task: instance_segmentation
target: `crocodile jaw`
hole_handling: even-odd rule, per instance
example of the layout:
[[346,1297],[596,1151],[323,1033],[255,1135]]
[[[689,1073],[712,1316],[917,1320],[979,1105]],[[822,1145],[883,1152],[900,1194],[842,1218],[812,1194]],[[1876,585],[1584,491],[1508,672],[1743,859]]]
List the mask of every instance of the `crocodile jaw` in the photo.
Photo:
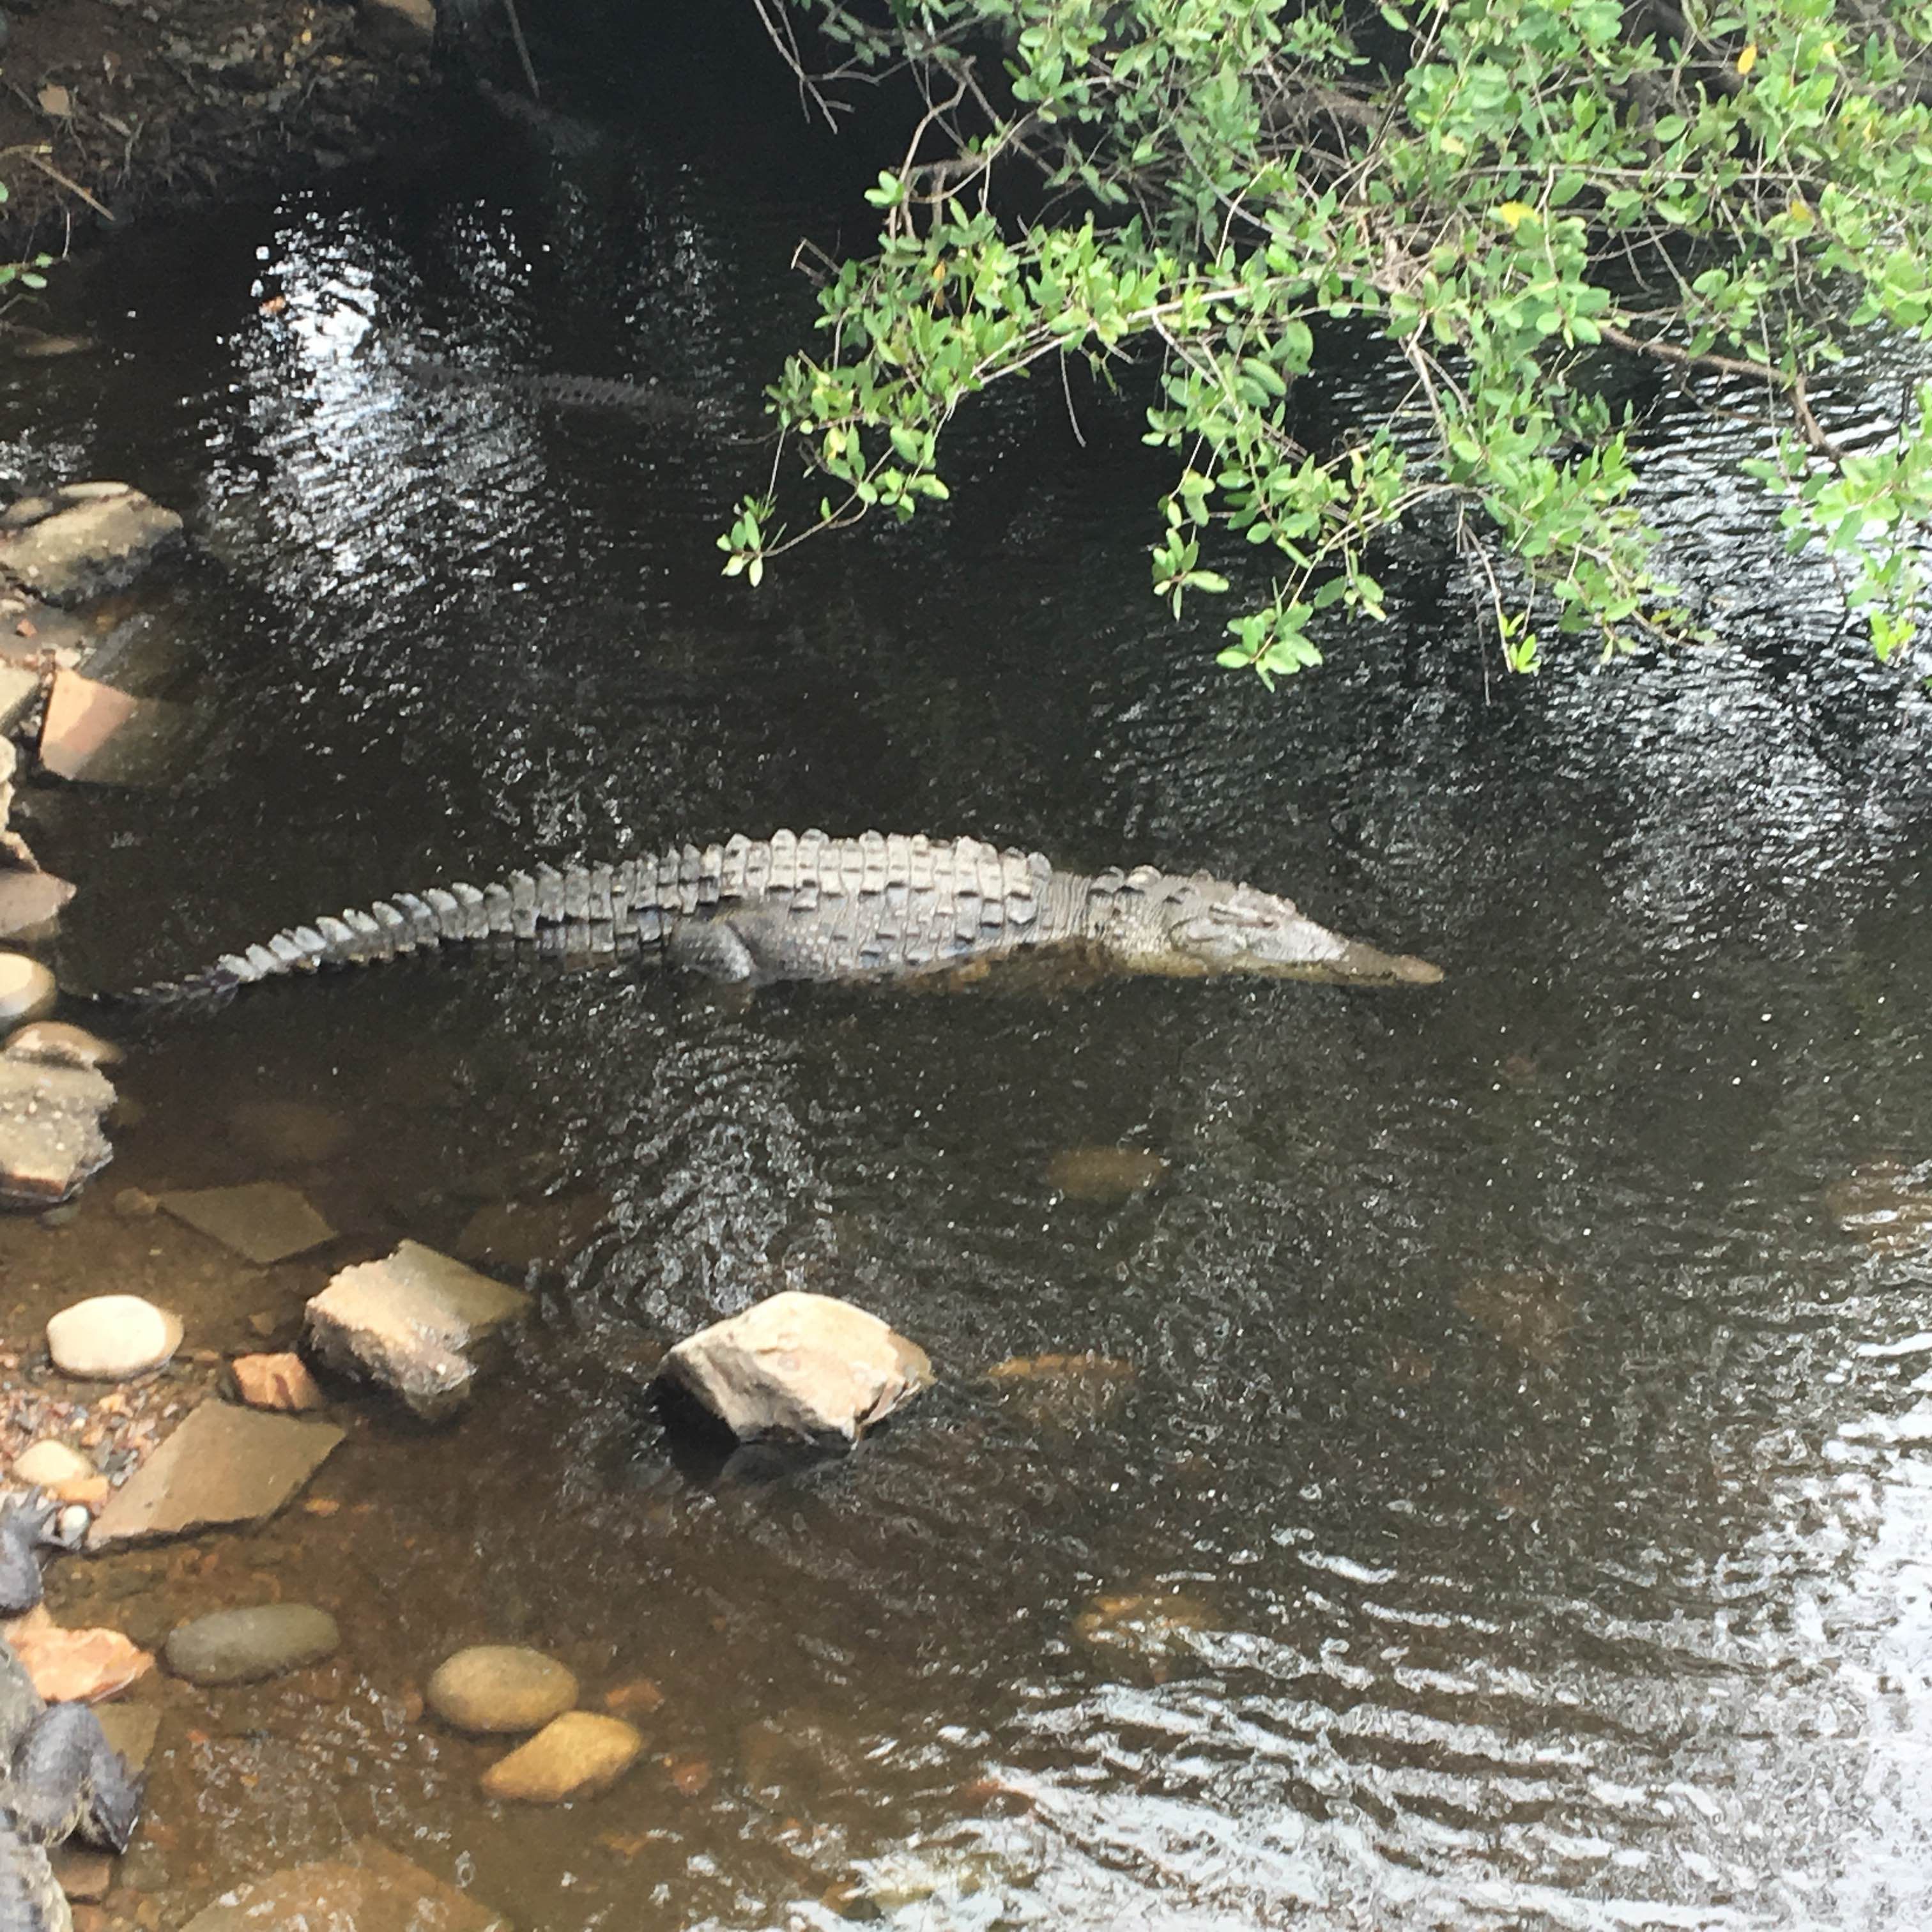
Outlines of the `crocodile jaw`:
[[1235,974],[1319,982],[1373,986],[1427,986],[1441,982],[1442,969],[1415,956],[1391,954],[1330,931],[1304,917],[1290,902],[1244,886],[1168,927],[1164,958],[1138,962],[1141,970],[1189,976]]

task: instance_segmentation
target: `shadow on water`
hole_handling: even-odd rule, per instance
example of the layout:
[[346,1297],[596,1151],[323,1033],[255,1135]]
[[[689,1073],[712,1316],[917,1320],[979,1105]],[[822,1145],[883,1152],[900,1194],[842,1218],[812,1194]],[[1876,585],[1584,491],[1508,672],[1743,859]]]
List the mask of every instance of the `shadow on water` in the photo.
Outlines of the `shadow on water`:
[[[1293,892],[1315,918],[1446,964],[1444,989],[1410,999],[1288,986],[1122,983],[1057,998],[791,990],[734,1009],[668,978],[424,964],[267,992],[146,1043],[124,1081],[144,1116],[70,1226],[0,1228],[19,1328],[85,1282],[150,1289],[220,1348],[286,1334],[332,1264],[410,1234],[528,1274],[544,1319],[476,1413],[437,1436],[368,1408],[304,1511],[244,1539],[59,1574],[56,1598],[153,1636],[184,1613],[285,1592],[338,1613],[344,1659],[280,1684],[209,1694],[170,1684],[148,1841],[130,1869],[170,1924],[236,1880],[377,1832],[539,1932],[663,1926],[1442,1927],[1915,1926],[1932,1906],[1921,1782],[1932,1731],[1928,1257],[1833,1218],[1831,1189],[1876,1160],[1921,1157],[1928,1133],[1927,700],[1839,632],[1821,585],[1779,558],[1767,515],[1715,478],[1708,425],[1662,421],[1658,509],[1725,646],[1504,682],[1466,634],[1457,589],[1424,546],[1392,568],[1395,620],[1274,698],[1212,668],[1213,614],[1178,639],[1144,592],[1148,514],[1130,429],[1075,444],[1058,397],[989,398],[963,428],[953,514],[820,548],[753,595],[718,580],[714,539],[748,459],[680,425],[560,410],[513,384],[412,382],[410,358],[647,380],[745,412],[807,310],[785,263],[806,213],[613,142],[562,154],[499,135],[401,186],[363,184],[134,238],[74,281],[100,358],[8,374],[7,466],[128,474],[189,515],[195,555],[140,611],[142,660],[216,722],[172,787],[28,794],[29,834],[83,888],[62,940],[65,970],[100,984],[165,975],[293,920],[411,884],[781,824],[976,832],[1082,862],[1204,864]],[[646,1394],[668,1341],[781,1286],[848,1294],[928,1347],[941,1384],[860,1454],[779,1480],[695,1480],[662,1447]],[[645,1718],[645,1763],[607,1797],[552,1814],[493,1808],[475,1789],[491,1751],[422,1722],[410,1694],[458,1642],[538,1641]],[[344,1234],[321,1259],[245,1270],[172,1225],[117,1215],[115,1190],[244,1180],[296,1178]],[[1132,1366],[1100,1404],[983,1376],[1002,1358],[1092,1351]],[[1046,1178],[1064,1150],[1120,1144],[1165,1159],[1156,1185],[1076,1200]],[[349,1130],[325,1159],[260,1132],[261,1101],[296,1102]]]

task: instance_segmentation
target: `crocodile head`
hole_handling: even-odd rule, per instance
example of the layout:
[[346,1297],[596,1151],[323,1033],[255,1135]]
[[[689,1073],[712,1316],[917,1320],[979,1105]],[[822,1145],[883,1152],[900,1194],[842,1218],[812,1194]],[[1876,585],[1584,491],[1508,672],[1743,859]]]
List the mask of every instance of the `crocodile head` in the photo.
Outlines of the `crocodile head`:
[[1427,986],[1442,981],[1442,969],[1414,956],[1392,954],[1334,933],[1307,919],[1288,900],[1249,886],[1202,876],[1162,881],[1164,889],[1148,894],[1108,938],[1132,970],[1180,976],[1240,974],[1328,982],[1383,986]]

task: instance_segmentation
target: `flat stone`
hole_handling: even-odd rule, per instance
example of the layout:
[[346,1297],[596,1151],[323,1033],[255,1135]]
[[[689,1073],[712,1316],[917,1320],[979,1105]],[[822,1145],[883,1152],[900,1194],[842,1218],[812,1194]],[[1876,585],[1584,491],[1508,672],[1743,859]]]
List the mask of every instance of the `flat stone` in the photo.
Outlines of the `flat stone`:
[[63,1375],[84,1379],[122,1380],[150,1371],[166,1362],[181,1343],[184,1330],[179,1318],[136,1295],[116,1294],[90,1298],[62,1310],[46,1322],[46,1341],[55,1367]]
[[103,479],[75,481],[57,486],[58,497],[71,503],[110,500],[134,494],[130,484],[121,481]]
[[64,1629],[34,1620],[10,1629],[8,1642],[39,1694],[46,1702],[91,1702],[114,1696],[153,1669],[154,1658],[121,1632],[105,1628]]
[[334,1618],[317,1607],[302,1604],[278,1604],[211,1613],[175,1628],[164,1646],[163,1658],[170,1672],[199,1685],[219,1685],[258,1681],[325,1659],[340,1647],[340,1634]]
[[634,1727],[618,1718],[574,1710],[559,1716],[530,1739],[484,1772],[480,1782],[486,1796],[533,1803],[555,1803],[595,1795],[610,1787],[634,1764],[644,1748],[641,1735]]
[[182,532],[182,519],[137,491],[126,490],[111,496],[75,501],[24,528],[0,536],[0,574],[56,605],[69,607],[134,581]]
[[9,1473],[12,1481],[29,1486],[53,1490],[61,1484],[98,1475],[98,1471],[87,1457],[68,1445],[51,1438],[43,1438],[30,1445],[15,1460]]
[[195,720],[188,706],[164,700],[136,698],[64,668],[56,671],[38,746],[41,764],[57,776],[72,780],[128,786],[161,783],[172,775]]
[[307,1305],[307,1334],[310,1346],[322,1361],[344,1372],[370,1378],[395,1393],[415,1412],[430,1421],[446,1419],[467,1402],[478,1370],[473,1352],[507,1323],[525,1314],[531,1298],[417,1243],[405,1240],[386,1258],[344,1269]]
[[292,1867],[235,1888],[188,1921],[182,1932],[512,1932],[510,1922],[466,1893],[444,1882],[373,1838],[352,1843],[344,1857]]
[[277,1166],[304,1166],[324,1164],[343,1150],[350,1138],[350,1126],[339,1115],[305,1102],[268,1100],[245,1102],[237,1107],[230,1120],[230,1132],[236,1144]]
[[110,1745],[120,1754],[136,1772],[144,1768],[151,1756],[158,1732],[161,1713],[157,1704],[120,1701],[102,1706],[96,1713]]
[[688,1338],[669,1352],[661,1372],[669,1382],[687,1392],[742,1440],[770,1435],[852,1442],[932,1384],[931,1364],[925,1352],[876,1317],[836,1298],[787,1290]]
[[520,1646],[478,1646],[458,1652],[446,1660],[431,1676],[424,1693],[426,1704],[436,1715],[458,1729],[475,1734],[517,1732],[536,1730],[574,1706],[580,1691],[578,1679],[565,1666],[540,1652]]
[[70,1023],[42,1020],[20,1028],[0,1044],[0,1058],[65,1066],[99,1068],[118,1064],[125,1058],[122,1048]]
[[239,1355],[230,1364],[242,1401],[254,1408],[288,1412],[310,1412],[326,1407],[327,1400],[302,1358],[292,1352]]
[[297,1190],[280,1182],[259,1182],[232,1186],[168,1192],[158,1197],[162,1209],[257,1264],[268,1265],[334,1240],[336,1232]]
[[21,530],[53,514],[61,507],[58,500],[53,497],[43,495],[28,495],[14,499],[0,514],[0,530]]
[[0,952],[0,1023],[20,1022],[38,1018],[51,1009],[58,998],[58,986],[51,971],[38,962],[18,953]]
[[169,1537],[216,1525],[261,1522],[274,1514],[298,1490],[343,1438],[344,1431],[331,1424],[257,1412],[212,1399],[203,1401],[114,1496],[94,1525],[87,1547],[96,1551],[128,1541]]
[[102,1118],[115,1103],[114,1088],[98,1070],[50,1066],[0,1058],[0,1197],[45,1208],[64,1200],[112,1157],[112,1148],[102,1127]]

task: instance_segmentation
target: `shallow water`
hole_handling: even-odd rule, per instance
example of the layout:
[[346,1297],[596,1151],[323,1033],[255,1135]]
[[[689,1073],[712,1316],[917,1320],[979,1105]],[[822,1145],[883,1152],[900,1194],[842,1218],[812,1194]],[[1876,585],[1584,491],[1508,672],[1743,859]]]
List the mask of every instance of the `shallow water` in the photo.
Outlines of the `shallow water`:
[[[1082,448],[1057,395],[993,399],[962,427],[951,514],[820,546],[751,592],[718,580],[714,534],[763,457],[686,429],[554,410],[514,388],[424,389],[408,357],[648,379],[746,413],[808,308],[785,263],[808,212],[602,136],[558,154],[513,130],[450,148],[416,182],[341,188],[137,236],[70,278],[61,324],[89,328],[100,353],[0,372],[0,468],[127,476],[189,517],[192,559],[121,611],[127,681],[194,706],[200,735],[169,784],[33,789],[23,812],[44,860],[82,884],[58,950],[71,979],[112,985],[176,972],[300,916],[439,879],[782,824],[972,832],[1090,862],[1207,866],[1290,892],[1324,922],[1447,966],[1429,994],[1177,982],[908,998],[812,988],[733,1005],[672,977],[423,965],[267,992],[142,1041],[122,1084],[144,1112],[70,1226],[0,1225],[14,1330],[84,1286],[138,1287],[183,1308],[200,1347],[260,1346],[338,1264],[407,1236],[456,1244],[480,1209],[518,1203],[544,1318],[508,1372],[454,1431],[421,1434],[371,1404],[302,1508],[254,1537],[59,1570],[52,1600],[157,1637],[179,1616],[283,1594],[335,1610],[347,1641],[337,1665],[254,1690],[168,1686],[146,1842],[128,1869],[172,1925],[226,1885],[374,1832],[537,1932],[652,1927],[1413,1928],[1918,1927],[1932,1916],[1932,1849],[1918,1792],[1932,1741],[1931,1248],[1838,1225],[1827,1190],[1879,1161],[1919,1160],[1928,1128],[1928,698],[1844,637],[1816,578],[1781,562],[1767,513],[1712,475],[1708,426],[1662,416],[1658,510],[1722,646],[1507,680],[1468,635],[1460,585],[1423,545],[1393,568],[1392,623],[1274,698],[1213,668],[1214,610],[1178,637],[1145,590],[1150,478],[1126,415],[1086,400]],[[758,1483],[674,1462],[644,1392],[665,1342],[784,1285],[848,1294],[930,1348],[940,1386],[847,1462]],[[662,1688],[644,1766],[607,1797],[550,1814],[491,1807],[474,1786],[493,1751],[416,1720],[409,1694],[458,1642],[514,1639],[556,1649],[598,1695],[642,1677]],[[116,1190],[255,1180],[296,1178],[344,1232],[319,1258],[253,1270],[172,1223],[116,1215]],[[1160,1184],[1118,1200],[1069,1198],[1047,1177],[1066,1149],[1123,1144],[1165,1158]],[[1094,1350],[1132,1367],[1097,1394],[986,1380],[1004,1357]],[[320,1107],[352,1130],[326,1162],[290,1159],[247,1110],[267,1099]]]

